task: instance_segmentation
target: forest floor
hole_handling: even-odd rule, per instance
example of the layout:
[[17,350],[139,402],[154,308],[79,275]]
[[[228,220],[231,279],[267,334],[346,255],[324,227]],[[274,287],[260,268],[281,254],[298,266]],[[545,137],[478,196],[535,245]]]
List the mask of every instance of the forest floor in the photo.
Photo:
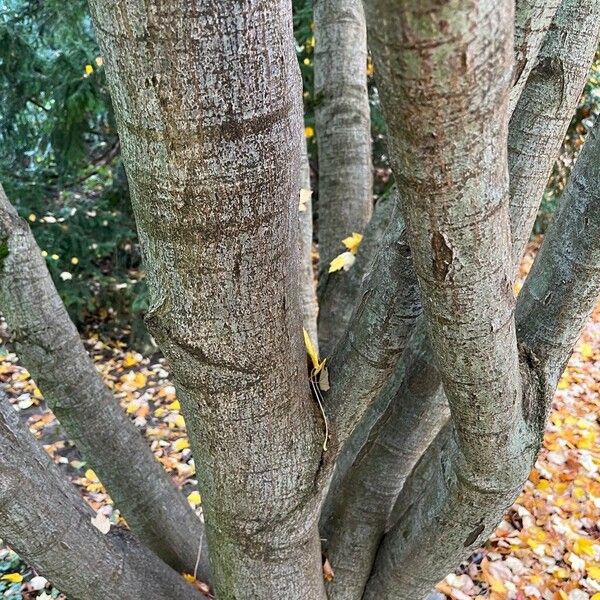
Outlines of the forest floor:
[[[490,541],[437,587],[438,597],[462,600],[490,598],[494,600],[600,600],[600,305],[588,323],[558,387],[545,435],[542,452],[521,495],[510,510]],[[184,423],[167,366],[161,357],[145,358],[127,349],[123,343],[90,335],[87,347],[103,377],[125,410],[144,433],[156,456],[195,509],[201,510],[201,498],[196,487],[195,471]],[[115,525],[124,521],[96,476],[63,433],[52,413],[45,407],[42,395],[13,353],[0,355],[0,383],[4,383],[12,403],[28,420],[30,427],[57,464],[80,490],[82,495],[94,510],[103,512]],[[7,600],[45,600],[66,598],[0,543],[0,598]],[[535,249],[533,244],[524,262],[522,275],[529,269]]]

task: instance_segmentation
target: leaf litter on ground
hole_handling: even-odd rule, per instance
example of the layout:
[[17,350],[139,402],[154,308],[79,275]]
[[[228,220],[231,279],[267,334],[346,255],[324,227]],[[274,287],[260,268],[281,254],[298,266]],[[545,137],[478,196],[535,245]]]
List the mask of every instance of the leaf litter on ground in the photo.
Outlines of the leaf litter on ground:
[[[438,584],[434,597],[460,600],[600,600],[600,304],[586,326],[556,392],[546,429],[542,450],[522,493],[486,545]],[[200,515],[201,497],[197,489],[194,463],[185,430],[185,424],[166,363],[162,357],[144,358],[118,340],[107,340],[93,333],[85,343],[100,373],[126,412],[145,436],[155,455]],[[102,526],[127,525],[91,467],[85,463],[44,403],[42,393],[11,351],[0,356],[0,384],[4,384],[12,404],[26,416],[31,429],[55,462],[79,489],[84,499],[97,514],[96,521]],[[65,596],[21,560],[12,550],[0,544],[0,598],[7,600],[65,600]],[[528,249],[516,287],[517,292],[533,260],[537,244],[533,242]]]

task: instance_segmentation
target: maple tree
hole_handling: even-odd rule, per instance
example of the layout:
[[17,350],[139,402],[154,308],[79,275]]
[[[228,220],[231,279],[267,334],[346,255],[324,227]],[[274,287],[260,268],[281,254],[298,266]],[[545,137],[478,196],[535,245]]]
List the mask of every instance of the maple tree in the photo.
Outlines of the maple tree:
[[[595,0],[442,2],[367,0],[317,1],[315,16],[316,135],[320,146],[318,328],[310,257],[311,205],[302,136],[301,92],[288,2],[177,3],[91,0],[90,4],[113,101],[151,296],[146,322],[172,368],[195,462],[205,522],[198,521],[99,377],[57,295],[29,229],[0,195],[0,298],[16,351],[92,469],[85,479],[100,478],[137,537],[90,513],[4,402],[0,403],[0,535],[71,598],[200,598],[199,578],[220,598],[416,598],[426,596],[437,582],[490,536],[523,487],[538,454],[551,401],[570,354],[600,292],[599,124],[589,133],[552,224],[515,302],[513,283],[549,173],[578,100],[598,42],[600,3]],[[397,190],[392,201],[371,206],[366,40],[375,64]],[[499,594],[498,569],[484,562],[492,591]],[[596,553],[588,541],[574,541],[575,554]],[[64,543],[46,551],[58,536]]]

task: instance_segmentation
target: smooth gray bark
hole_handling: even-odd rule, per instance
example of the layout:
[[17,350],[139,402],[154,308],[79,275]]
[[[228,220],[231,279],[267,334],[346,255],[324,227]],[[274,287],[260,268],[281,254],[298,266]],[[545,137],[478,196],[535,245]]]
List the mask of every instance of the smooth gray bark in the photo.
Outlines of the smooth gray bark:
[[554,389],[566,365],[574,345],[600,294],[600,122],[597,118],[594,128],[588,135],[560,201],[560,205],[519,296],[517,311],[519,341],[540,363],[540,367],[550,387]]
[[344,336],[337,345],[328,363],[329,379],[331,388],[324,398],[325,411],[332,425],[332,446],[339,450],[355,428],[388,379],[407,343],[415,321],[421,313],[421,304],[416,277],[412,265],[412,258],[402,217],[398,208],[392,217],[382,242],[383,251],[376,255],[363,281],[358,302]]
[[329,262],[345,250],[341,241],[354,232],[364,233],[372,211],[372,184],[370,114],[367,86],[367,46],[364,14],[361,0],[315,0],[314,15],[316,45],[314,59],[315,94],[317,102],[315,112],[319,165],[318,235],[320,256],[319,279],[319,331],[323,355],[330,354],[352,312],[357,287],[344,270],[328,274]]
[[530,73],[538,59],[538,54],[547,32],[562,0],[515,0],[515,28],[514,32],[515,62],[513,76],[513,86],[510,93],[509,106],[509,113],[512,114],[515,108],[528,79]]
[[[141,434],[123,411],[95,368],[57,292],[40,251],[26,222],[17,215],[0,186],[0,245],[8,253],[0,263],[0,304],[20,361],[29,371],[44,394],[45,400],[85,459],[97,474],[132,529],[146,545],[177,570],[193,573],[198,555],[198,545],[203,536],[203,525],[152,453]],[[199,580],[209,580],[208,559],[203,551],[197,573]]]
[[[369,520],[377,530],[377,522],[384,523],[390,506],[383,498],[380,504],[381,515],[377,515],[376,501],[371,490],[382,487],[379,465],[384,461],[388,465],[386,482],[390,497],[394,479],[400,487],[429,440],[439,426],[437,422],[426,419],[419,426],[420,436],[424,443],[412,448],[407,442],[414,431],[405,424],[410,422],[410,412],[404,406],[411,406],[409,393],[397,391],[403,380],[405,368],[415,373],[413,385],[421,389],[431,388],[429,396],[423,397],[423,405],[437,406],[436,370],[431,360],[413,349],[397,367],[394,378],[398,383],[390,392],[397,395],[389,407],[384,426],[377,429],[377,435],[383,439],[395,437],[396,463],[391,462],[392,454],[386,444],[371,444],[361,455],[361,464],[344,479],[351,458],[357,454],[371,425],[388,404],[387,398],[380,399],[369,409],[372,414],[365,418],[340,458],[325,508],[325,519],[330,518],[333,502],[349,515],[346,520],[337,514],[337,524],[342,531],[326,529],[326,536],[332,536],[332,545],[327,555],[334,566],[351,570],[355,579],[360,579],[354,539],[364,540],[364,526],[361,533],[354,536],[348,530],[361,527],[360,522]],[[527,176],[528,172],[536,169],[536,148],[548,146],[558,148],[564,131],[553,129],[552,135],[531,136],[527,130],[519,131],[517,127],[535,114],[537,104],[529,105],[532,99],[546,107],[553,107],[555,117],[568,124],[576,99],[562,101],[560,87],[546,86],[544,95],[539,93],[544,83],[539,79],[531,76],[524,97],[530,100],[521,102],[510,124],[510,139],[519,140],[520,160],[514,160],[515,152],[509,147],[509,157],[511,180],[511,217],[514,237],[527,240],[532,223],[531,219],[521,218],[519,205],[523,195],[529,193],[531,198],[525,204],[538,206],[543,188],[531,186]],[[591,49],[597,38],[597,25],[591,24],[581,32],[578,19],[570,20],[564,14],[565,9],[573,13],[576,8],[568,1],[556,18],[557,22],[548,36],[552,41],[545,44],[545,60],[559,61],[572,54],[587,62],[577,66],[568,79],[567,92],[577,86],[582,88],[593,53]],[[410,364],[411,356],[421,356],[426,363],[420,371]],[[331,588],[340,585],[344,592],[350,594],[348,585],[341,578],[329,584]],[[361,494],[357,492],[361,476],[366,479],[361,485],[370,492]],[[589,14],[588,4],[579,9],[580,15]],[[347,544],[336,543],[335,537],[346,539]],[[423,331],[415,334],[415,339],[422,338]],[[345,559],[349,560],[348,566],[340,567]],[[540,133],[544,116],[539,117]],[[365,542],[365,546],[373,547],[370,542]],[[546,160],[544,152],[539,159]],[[363,569],[368,561],[363,559]],[[390,395],[389,385],[385,393]],[[517,59],[520,50],[516,47]],[[546,147],[547,156],[552,156]],[[340,506],[340,497],[345,501]],[[520,256],[521,249],[515,253]],[[520,201],[513,202],[513,197]]]
[[457,559],[495,525],[498,515],[514,497],[526,477],[532,460],[522,401],[522,384],[520,373],[513,310],[506,148],[508,95],[512,62],[512,7],[510,2],[481,2],[476,6],[452,2],[423,11],[420,3],[407,2],[392,15],[387,0],[369,2],[367,14],[374,55],[381,78],[382,103],[390,131],[392,162],[403,194],[409,239],[419,280],[431,342],[453,418],[456,435],[453,451],[446,456],[445,485],[434,487],[413,504],[383,542],[366,593],[367,598],[414,598],[424,594]]
[[176,572],[164,563],[129,532],[114,527],[105,535],[92,525],[93,512],[82,500],[74,487],[60,473],[47,454],[19,419],[4,393],[0,390],[0,536],[26,561],[49,580],[72,600],[139,600],[146,597],[155,600],[199,600],[203,597]]
[[315,488],[323,451],[324,425],[321,412],[309,393],[298,286],[299,248],[296,244],[298,225],[299,137],[301,133],[300,77],[292,39],[291,4],[283,1],[166,4],[157,1],[91,0],[92,14],[105,64],[120,135],[152,301],[146,321],[171,364],[188,429],[202,494],[215,590],[219,598],[261,598],[318,599],[324,597],[318,529],[319,496]]
[[513,266],[517,267],[529,238],[547,181],[582,92],[599,41],[600,25],[600,2],[596,0],[563,0],[542,45],[535,65],[529,75],[510,122],[508,145],[508,156],[510,176],[510,208],[513,244],[512,260]]
[[[389,383],[376,402],[389,404],[389,409],[372,428],[353,464],[337,487],[330,490],[324,509],[321,530],[324,540],[324,552],[337,576],[327,585],[328,597],[348,600],[362,597],[381,540],[390,523],[389,518],[403,484],[421,455],[433,440],[442,424],[448,420],[448,406],[440,386],[439,374],[431,362],[431,349],[426,339],[412,340]],[[402,424],[394,428],[393,422]]]

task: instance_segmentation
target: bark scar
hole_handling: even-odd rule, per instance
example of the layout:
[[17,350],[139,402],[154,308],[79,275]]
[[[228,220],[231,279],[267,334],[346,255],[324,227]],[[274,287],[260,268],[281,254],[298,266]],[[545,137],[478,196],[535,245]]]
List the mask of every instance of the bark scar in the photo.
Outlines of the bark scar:
[[437,281],[445,281],[449,273],[454,256],[452,249],[445,235],[441,232],[435,231],[432,236],[431,243],[433,254],[433,273]]

